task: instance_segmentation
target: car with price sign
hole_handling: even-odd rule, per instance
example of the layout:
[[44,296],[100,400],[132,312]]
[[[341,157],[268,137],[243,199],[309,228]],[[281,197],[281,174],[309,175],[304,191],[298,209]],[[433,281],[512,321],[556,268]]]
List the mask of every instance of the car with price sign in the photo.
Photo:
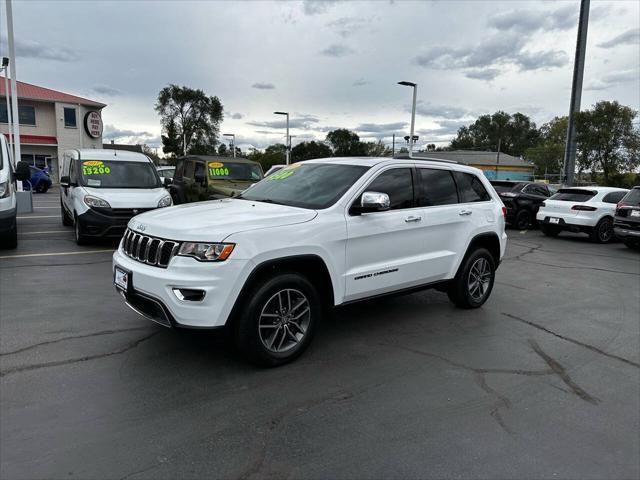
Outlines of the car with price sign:
[[226,157],[208,156],[187,156],[177,160],[173,179],[170,183],[169,188],[174,204],[188,203],[236,196],[251,186],[264,178],[263,170],[259,163],[247,159]]
[[[284,167],[235,197],[182,205],[143,214],[131,220],[113,260],[113,282],[128,306],[141,315],[170,328],[228,328],[240,349],[259,364],[274,366],[294,359],[307,347],[326,309],[383,295],[433,288],[446,292],[455,305],[468,309],[481,307],[491,294],[496,272],[506,248],[505,220],[506,208],[481,171],[464,165],[424,160],[355,157],[309,160]],[[232,168],[232,163],[211,168]]]
[[164,187],[153,163],[146,155],[135,152],[91,149],[65,151],[63,157],[60,191],[61,212],[63,225],[74,227],[75,239],[78,244],[85,244],[93,238],[106,237],[121,237],[130,219],[136,215],[152,209],[170,206],[172,203],[170,195]]

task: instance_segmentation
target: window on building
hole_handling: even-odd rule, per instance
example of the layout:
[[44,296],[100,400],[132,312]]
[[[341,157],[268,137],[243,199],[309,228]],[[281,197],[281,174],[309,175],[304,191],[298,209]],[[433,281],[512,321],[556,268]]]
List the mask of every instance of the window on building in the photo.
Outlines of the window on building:
[[64,110],[64,126],[68,128],[77,128],[76,113],[76,109],[74,108],[65,107]]
[[[36,125],[35,107],[31,106],[23,106],[19,106],[19,115],[20,125],[32,126]],[[6,103],[2,103],[4,104],[0,104],[0,123],[8,123],[8,116],[7,112]]]

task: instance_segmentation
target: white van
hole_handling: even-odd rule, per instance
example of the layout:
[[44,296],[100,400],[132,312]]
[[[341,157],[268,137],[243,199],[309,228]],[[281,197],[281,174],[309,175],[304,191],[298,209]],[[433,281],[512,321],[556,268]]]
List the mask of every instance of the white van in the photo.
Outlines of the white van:
[[5,136],[0,133],[0,247],[7,248],[15,248],[17,245],[17,235],[16,214],[17,210],[16,199],[16,181],[10,155],[10,151]]
[[74,226],[76,243],[83,244],[96,237],[121,237],[130,219],[137,214],[160,207],[166,207],[172,204],[171,197],[164,187],[153,163],[147,156],[140,153],[124,151],[91,149],[65,151],[63,158],[60,186],[62,221],[63,225]]

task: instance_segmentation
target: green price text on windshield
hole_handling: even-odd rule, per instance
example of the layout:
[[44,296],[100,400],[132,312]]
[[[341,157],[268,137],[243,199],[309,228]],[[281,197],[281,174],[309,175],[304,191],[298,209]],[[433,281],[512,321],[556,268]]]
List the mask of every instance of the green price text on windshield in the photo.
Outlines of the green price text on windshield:
[[229,169],[225,167],[221,168],[208,168],[209,176],[213,177],[224,176],[228,176],[229,174]]

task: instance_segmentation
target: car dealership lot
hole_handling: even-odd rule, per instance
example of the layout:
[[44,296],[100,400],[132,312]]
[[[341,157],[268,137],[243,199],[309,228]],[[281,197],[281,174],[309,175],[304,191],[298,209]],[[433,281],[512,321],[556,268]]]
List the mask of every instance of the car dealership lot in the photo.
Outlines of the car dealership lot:
[[208,477],[237,478],[524,477],[638,478],[640,414],[640,255],[621,244],[593,245],[583,236],[568,234],[549,239],[537,231],[509,231],[508,255],[498,271],[493,295],[480,310],[465,311],[454,308],[443,293],[431,291],[344,307],[325,321],[311,348],[296,362],[276,369],[256,369],[229,350],[220,334],[195,331],[176,334],[137,316],[124,305],[112,286],[111,257],[115,242],[76,247],[71,228],[61,226],[57,191],[34,196],[35,213],[19,217],[19,249],[0,251],[0,477],[5,478],[125,478]]

